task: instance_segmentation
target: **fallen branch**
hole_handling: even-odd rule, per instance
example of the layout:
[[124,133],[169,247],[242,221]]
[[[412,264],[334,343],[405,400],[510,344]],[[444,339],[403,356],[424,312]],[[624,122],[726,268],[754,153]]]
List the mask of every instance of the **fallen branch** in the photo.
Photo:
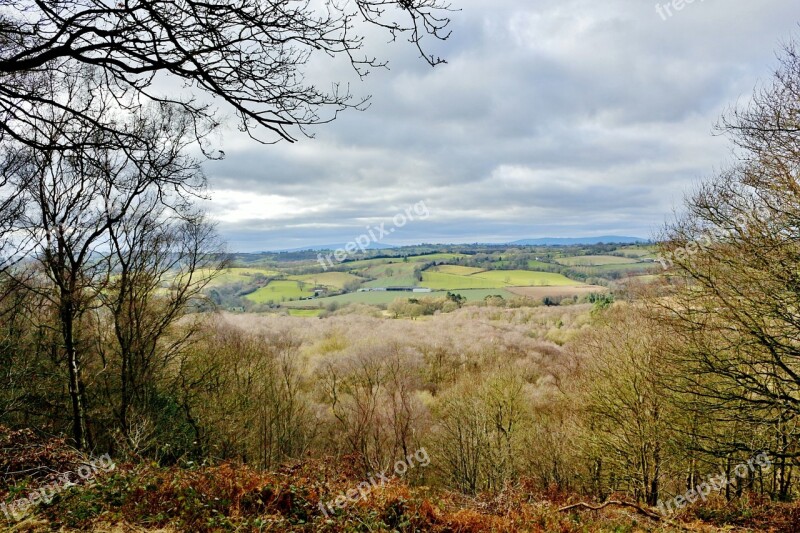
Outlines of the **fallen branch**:
[[584,502],[574,504],[558,509],[559,512],[564,512],[578,508],[582,508],[597,511],[611,505],[633,508],[641,514],[658,521],[665,521],[664,517],[658,514],[648,510],[634,503],[617,500],[609,500],[598,506],[593,506]]
[[665,523],[686,531],[694,531],[683,525],[673,521],[659,514],[649,510],[635,503],[616,500],[609,500],[597,506],[594,506],[584,502],[581,502],[560,508],[557,512],[565,512],[570,510],[579,508],[597,511],[601,510],[606,507],[612,505],[631,508],[635,510],[639,513],[653,520]]

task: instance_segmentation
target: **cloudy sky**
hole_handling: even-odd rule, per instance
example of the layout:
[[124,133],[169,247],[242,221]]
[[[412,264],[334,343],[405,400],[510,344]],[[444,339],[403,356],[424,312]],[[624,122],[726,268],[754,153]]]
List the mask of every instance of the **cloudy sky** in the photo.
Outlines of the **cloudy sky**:
[[[713,134],[713,124],[727,107],[745,102],[756,86],[769,80],[781,44],[799,32],[800,6],[796,0],[697,0],[664,20],[651,0],[454,0],[453,37],[430,47],[450,62],[431,70],[405,43],[388,44],[383,36],[373,39],[369,51],[390,60],[391,69],[376,71],[350,89],[357,95],[373,95],[369,111],[342,114],[335,122],[314,128],[315,138],[263,147],[229,130],[222,139],[227,159],[205,166],[212,189],[208,208],[232,251],[256,251],[348,242],[413,205],[423,201],[430,216],[412,221],[382,240],[387,244],[430,242],[505,242],[521,238],[590,236],[611,234],[650,237],[696,183],[731,159],[728,141]],[[311,79],[349,81],[349,73],[335,64],[312,64]]]

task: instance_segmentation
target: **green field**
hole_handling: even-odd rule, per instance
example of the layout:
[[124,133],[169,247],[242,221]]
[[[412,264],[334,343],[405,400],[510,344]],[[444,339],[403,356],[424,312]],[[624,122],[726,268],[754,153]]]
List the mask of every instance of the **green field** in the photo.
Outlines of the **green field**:
[[[240,268],[236,267],[223,270],[215,277],[209,285],[209,287],[228,285],[236,283],[247,283],[251,281],[254,275],[259,274],[268,277],[278,276],[282,273],[273,270],[254,268]],[[200,270],[197,275],[207,275],[211,272],[208,270]]]
[[495,271],[488,271],[470,276],[469,279],[479,279],[501,284],[496,286],[573,286],[581,284],[560,274],[554,273],[529,271],[523,270],[497,270]]
[[372,266],[358,271],[360,275],[367,277],[374,278],[397,276],[412,276],[414,271],[418,266],[420,265],[412,262],[406,263],[401,262],[399,263],[390,263]]
[[640,258],[655,258],[658,252],[656,246],[628,246],[626,247],[620,247],[617,251],[621,253],[627,257]]
[[420,256],[409,257],[410,261],[422,262],[441,261],[450,261],[461,258],[466,256],[465,254],[449,253],[436,253]]
[[321,309],[289,309],[289,315],[294,317],[313,318],[319,317],[322,311]]
[[454,265],[441,265],[436,267],[431,268],[429,271],[462,276],[469,276],[475,274],[480,273],[485,271],[485,269],[462,266]]
[[362,281],[362,278],[349,273],[341,272],[325,272],[325,273],[297,276],[290,276],[289,279],[292,280],[302,281],[315,286],[319,286],[332,287],[338,289],[343,289],[347,283]]
[[[330,304],[335,302],[343,305],[353,303],[361,303],[373,305],[389,304],[402,295],[410,297],[412,293],[384,292],[356,292],[335,296],[310,300],[287,302],[281,305],[291,308],[322,308]],[[429,296],[432,294],[421,294],[420,296]]]
[[580,284],[560,274],[554,273],[519,270],[503,270],[483,271],[470,275],[461,275],[432,271],[423,272],[423,282],[419,285],[437,290],[472,289],[488,289],[515,286],[572,286]]
[[313,284],[305,284],[303,287],[301,282],[290,280],[272,281],[266,286],[246,296],[247,299],[255,303],[260,304],[272,302],[279,303],[291,299],[295,299],[313,296],[313,292],[309,292]]
[[529,260],[531,261],[528,261],[528,268],[532,270],[535,270],[551,268],[554,266],[550,264],[542,261],[533,260]]
[[384,277],[363,284],[363,287],[372,288],[395,287],[402,287],[417,286],[421,284],[418,281],[414,276],[409,275],[407,276],[400,276]]
[[418,256],[409,256],[407,260],[403,257],[396,257],[368,259],[342,263],[340,265],[351,271],[367,268],[377,265],[392,264],[398,265],[403,264],[424,263],[436,261],[449,261],[466,256],[463,254],[441,253]]
[[659,263],[649,262],[642,262],[642,263],[590,266],[581,266],[571,267],[576,271],[586,275],[594,275],[599,276],[613,273],[624,274],[637,274],[649,272],[659,267]]
[[604,255],[589,255],[585,256],[576,256],[561,258],[557,259],[557,262],[563,265],[570,266],[602,266],[609,265],[632,264],[637,263],[637,260],[632,258]]
[[390,257],[388,258],[379,258],[350,261],[339,263],[334,263],[337,267],[341,267],[349,271],[354,271],[376,266],[387,264],[400,264],[413,262],[411,257],[408,261],[404,261],[404,257]]
[[419,285],[436,290],[467,289],[486,289],[499,288],[509,285],[500,281],[488,279],[483,279],[476,276],[465,276],[429,271],[423,272],[423,280]]

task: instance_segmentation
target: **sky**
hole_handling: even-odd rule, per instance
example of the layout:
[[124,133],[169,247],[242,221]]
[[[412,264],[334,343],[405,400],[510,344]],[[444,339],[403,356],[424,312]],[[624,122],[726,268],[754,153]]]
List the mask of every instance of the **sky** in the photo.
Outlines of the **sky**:
[[251,252],[350,242],[382,224],[394,231],[372,235],[383,244],[506,242],[524,238],[617,235],[652,238],[696,185],[734,159],[728,139],[715,133],[714,126],[723,112],[746,102],[755,89],[771,80],[782,44],[799,35],[800,4],[795,0],[696,0],[679,10],[648,0],[453,0],[452,35],[446,42],[428,42],[428,49],[449,61],[432,69],[407,42],[388,43],[385,35],[369,30],[367,51],[389,61],[389,69],[375,70],[362,82],[340,63],[314,60],[308,69],[309,79],[323,83],[348,81],[355,96],[371,96],[369,110],[344,112],[333,122],[312,128],[313,138],[301,137],[297,143],[259,144],[238,133],[232,120],[219,139],[227,158],[206,163],[211,198],[205,205],[231,251]]

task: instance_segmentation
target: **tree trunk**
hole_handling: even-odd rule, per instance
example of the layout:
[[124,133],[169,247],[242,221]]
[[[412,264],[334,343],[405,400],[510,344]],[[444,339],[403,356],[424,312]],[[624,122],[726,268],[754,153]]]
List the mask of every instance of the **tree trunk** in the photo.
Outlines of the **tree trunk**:
[[75,315],[72,295],[62,295],[61,310],[60,315],[69,376],[69,392],[72,408],[73,436],[76,446],[81,450],[88,450],[89,446],[85,405],[83,399],[83,386],[80,374],[80,362],[75,343],[74,332]]

